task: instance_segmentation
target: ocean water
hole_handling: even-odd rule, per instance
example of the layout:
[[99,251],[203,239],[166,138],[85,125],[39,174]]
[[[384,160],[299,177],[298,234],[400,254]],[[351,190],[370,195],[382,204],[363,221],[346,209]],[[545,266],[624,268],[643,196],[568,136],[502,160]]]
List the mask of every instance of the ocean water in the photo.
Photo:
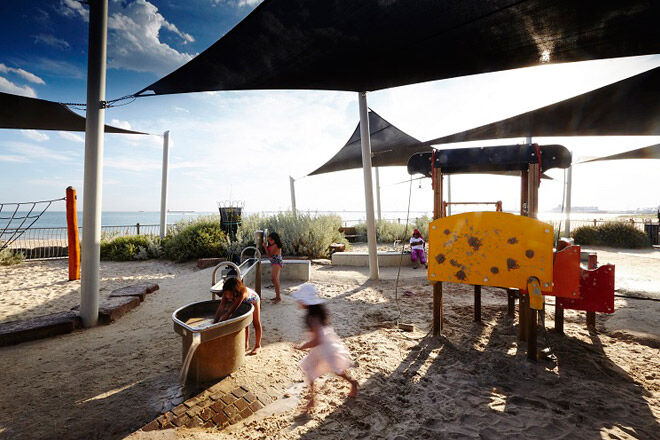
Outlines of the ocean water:
[[[103,226],[134,226],[138,223],[142,225],[158,225],[160,221],[160,212],[126,212],[104,211],[102,215],[101,222]],[[46,211],[37,219],[39,211],[30,212],[20,211],[16,213],[15,217],[22,217],[28,215],[33,218],[26,219],[22,226],[23,219],[16,218],[10,222],[9,228],[26,227],[34,221],[33,228],[59,228],[66,227],[66,217],[64,211]],[[365,221],[366,216],[363,211],[312,211],[311,214],[335,214],[340,216],[346,225],[350,225]],[[194,219],[201,216],[218,215],[218,212],[196,212],[169,212],[167,218],[168,224]],[[574,220],[605,220],[620,216],[626,216],[635,217],[633,213],[628,214],[622,213],[573,213],[570,217]],[[405,223],[407,211],[385,211],[381,213],[383,219]],[[551,212],[539,213],[539,218],[544,221],[557,221],[563,218],[561,213]],[[6,208],[0,212],[0,228],[6,227],[14,213]],[[408,213],[411,221],[424,216],[432,216],[431,212],[416,211]],[[78,212],[78,225],[82,228],[82,212]],[[266,211],[262,214],[268,214],[275,213]],[[252,213],[245,212],[245,216]],[[454,214],[458,213],[455,209]]]

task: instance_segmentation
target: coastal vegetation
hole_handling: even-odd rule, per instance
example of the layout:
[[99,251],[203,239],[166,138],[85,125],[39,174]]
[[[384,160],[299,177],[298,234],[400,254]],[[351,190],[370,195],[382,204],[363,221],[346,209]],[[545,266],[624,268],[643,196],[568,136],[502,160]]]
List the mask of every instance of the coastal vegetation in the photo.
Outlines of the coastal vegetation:
[[243,248],[254,245],[254,231],[266,229],[278,232],[282,239],[284,255],[314,258],[327,258],[329,254],[329,246],[333,243],[348,243],[339,229],[342,223],[338,215],[326,215],[316,216],[309,214],[297,214],[287,212],[270,215],[256,214],[244,217],[234,237],[228,237],[222,229],[219,216],[202,217],[178,223],[169,228],[167,236],[162,240],[154,235],[128,236],[103,236],[101,244],[101,259],[119,261],[141,260],[155,258],[164,258],[179,262],[189,261],[197,258],[218,257],[225,257],[229,259],[237,259]]
[[23,254],[19,252],[15,252],[10,249],[6,248],[1,250],[0,251],[0,265],[5,266],[13,265],[21,263],[24,259]]
[[597,226],[584,226],[576,228],[571,235],[574,239],[576,244],[585,245],[596,245],[620,248],[632,248],[632,249],[649,247],[650,243],[647,235],[627,222],[608,222]]
[[[429,224],[432,220],[429,216],[424,216],[410,221],[406,228],[406,223],[399,223],[398,221],[380,220],[376,221],[376,238],[379,243],[387,243],[391,244],[398,240],[403,242],[407,242],[415,228],[419,230],[424,238],[428,241],[428,232]],[[367,237],[367,228],[366,223],[360,223],[355,226],[356,235]]]

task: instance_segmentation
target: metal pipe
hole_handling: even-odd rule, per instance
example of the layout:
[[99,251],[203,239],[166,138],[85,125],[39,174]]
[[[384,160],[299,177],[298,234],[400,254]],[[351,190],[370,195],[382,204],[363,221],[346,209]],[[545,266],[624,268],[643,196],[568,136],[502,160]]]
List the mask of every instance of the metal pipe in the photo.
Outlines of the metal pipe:
[[375,171],[376,189],[376,195],[377,217],[380,222],[382,220],[381,211],[381,203],[380,192],[379,173],[379,169],[378,167],[374,167]]
[[296,208],[295,187],[295,181],[293,177],[289,175],[290,180],[290,184],[291,202],[292,211],[295,216],[296,213]]
[[447,175],[447,215],[450,216],[452,215],[452,211],[451,204],[452,206],[451,189],[451,175]]
[[102,170],[104,139],[104,121],[107,33],[107,22],[108,0],[90,0],[87,87],[84,174],[83,232],[82,247],[81,296],[80,313],[83,326],[92,327],[96,325],[98,320],[101,218],[102,194]]
[[379,279],[379,269],[378,264],[374,214],[373,188],[372,181],[370,133],[366,92],[358,92],[359,109],[360,117],[360,132],[362,152],[362,158],[365,194],[365,205],[367,225],[367,232],[369,256],[370,279],[375,280]]
[[167,231],[167,205],[168,183],[168,174],[169,152],[169,131],[165,131],[163,137],[163,149],[162,170],[161,193],[160,225],[160,237],[162,240],[165,236]]

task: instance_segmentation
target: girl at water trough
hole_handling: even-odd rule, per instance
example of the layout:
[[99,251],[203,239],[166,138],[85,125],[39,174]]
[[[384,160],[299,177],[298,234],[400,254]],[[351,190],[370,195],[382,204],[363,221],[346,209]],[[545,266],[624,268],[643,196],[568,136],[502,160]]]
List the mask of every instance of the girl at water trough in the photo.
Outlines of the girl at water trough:
[[311,349],[300,363],[302,369],[310,386],[310,398],[306,410],[306,414],[312,410],[315,404],[314,380],[326,373],[333,373],[349,382],[351,386],[349,397],[356,397],[358,389],[358,382],[346,373],[352,364],[349,352],[329,324],[323,298],[319,298],[316,286],[310,283],[305,283],[292,296],[298,302],[299,306],[307,311],[304,322],[313,339],[296,348],[300,350]]
[[276,232],[272,232],[267,236],[268,247],[265,249],[271,263],[271,278],[276,294],[275,298],[271,300],[274,305],[281,301],[280,294],[280,281],[279,276],[283,265],[282,250],[282,243],[280,237]]
[[415,229],[410,240],[411,252],[411,258],[413,263],[413,267],[415,270],[418,266],[417,259],[422,264],[427,265],[427,261],[425,255],[424,246],[425,248],[425,242],[418,229]]
[[[258,294],[253,290],[247,287],[240,279],[231,277],[223,284],[221,300],[220,304],[215,314],[213,323],[215,323],[229,319],[242,302],[248,303],[254,305],[253,318],[253,323],[255,330],[255,347],[247,354],[252,355],[257,353],[261,347],[262,329],[260,319],[260,300]],[[245,350],[248,351],[249,347],[249,325],[245,333]]]

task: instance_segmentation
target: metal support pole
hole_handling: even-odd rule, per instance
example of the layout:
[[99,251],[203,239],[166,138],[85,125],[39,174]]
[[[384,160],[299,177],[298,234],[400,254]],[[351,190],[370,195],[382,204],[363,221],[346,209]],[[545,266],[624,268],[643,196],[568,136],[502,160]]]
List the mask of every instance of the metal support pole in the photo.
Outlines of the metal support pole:
[[515,304],[516,294],[514,289],[507,289],[507,316],[513,318],[515,315]]
[[379,169],[378,167],[374,167],[375,171],[376,189],[376,198],[377,214],[377,218],[380,222],[382,220],[381,211],[381,203],[380,192],[379,173]]
[[167,205],[168,183],[169,146],[169,131],[165,131],[163,137],[163,151],[162,170],[161,193],[160,225],[160,239],[164,238],[167,232]]
[[107,22],[108,0],[90,0],[87,84],[85,147],[84,166],[84,186],[82,256],[81,291],[80,315],[84,327],[96,326],[98,319],[101,218],[102,194],[102,170],[104,138],[104,114],[107,36]]
[[294,215],[296,214],[296,208],[295,187],[295,179],[291,176],[289,176],[290,180],[290,184],[291,202],[291,208]]
[[375,280],[379,279],[379,273],[375,227],[373,193],[371,155],[370,133],[366,92],[359,92],[358,95],[360,119],[360,132],[362,152],[362,158],[365,194],[365,205],[367,225],[367,232],[369,256],[370,279]]
[[571,214],[572,194],[572,165],[567,168],[566,190],[565,211],[565,216],[564,233],[566,237],[570,237],[571,226],[571,222],[570,218]]
[[[530,295],[532,294],[529,286],[526,300],[527,338],[528,347],[527,352],[527,358],[533,360],[537,360],[537,319],[538,311],[530,306]],[[536,219],[538,214],[538,194],[540,173],[541,171],[538,163],[530,163],[528,170],[528,216]]]

